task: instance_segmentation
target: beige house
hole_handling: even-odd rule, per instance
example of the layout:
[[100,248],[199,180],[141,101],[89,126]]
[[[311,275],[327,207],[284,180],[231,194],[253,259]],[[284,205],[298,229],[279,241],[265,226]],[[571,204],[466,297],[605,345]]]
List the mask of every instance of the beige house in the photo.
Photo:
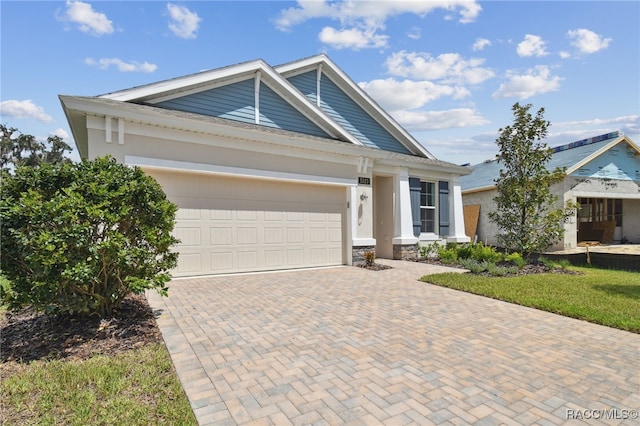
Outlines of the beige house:
[[[576,214],[565,226],[565,238],[551,249],[564,249],[575,248],[580,243],[586,242],[611,243],[640,243],[640,147],[630,139],[618,131],[574,142],[553,148],[553,154],[547,168],[553,170],[557,167],[566,168],[564,180],[552,186],[551,190],[559,199],[559,203],[576,202],[580,206]],[[493,199],[497,194],[495,188],[495,179],[499,176],[500,162],[497,159],[473,166],[473,172],[461,179],[464,208],[471,211],[479,209],[476,237],[480,241],[496,245],[497,225],[488,220],[488,213],[497,209]]]
[[348,264],[361,261],[364,250],[374,250],[379,258],[401,258],[414,255],[419,242],[442,241],[468,242],[464,227],[460,176],[470,173],[470,169],[437,160],[324,54],[273,67],[261,59],[93,97],[59,96],[81,157],[88,160],[109,154],[123,164],[139,166],[159,181],[170,199],[179,206],[174,234],[181,240],[179,262],[174,276],[187,276]]

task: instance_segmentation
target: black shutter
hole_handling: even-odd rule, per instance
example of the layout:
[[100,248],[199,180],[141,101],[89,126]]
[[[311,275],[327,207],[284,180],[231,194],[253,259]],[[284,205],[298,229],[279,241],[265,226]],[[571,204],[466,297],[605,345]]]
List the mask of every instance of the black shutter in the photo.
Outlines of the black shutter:
[[410,176],[409,180],[410,196],[412,216],[413,226],[413,233],[415,237],[419,237],[421,230],[420,200],[421,188],[420,178],[411,178]]
[[439,184],[439,233],[441,237],[448,236],[449,234],[450,219],[449,204],[449,183],[446,181],[440,181]]

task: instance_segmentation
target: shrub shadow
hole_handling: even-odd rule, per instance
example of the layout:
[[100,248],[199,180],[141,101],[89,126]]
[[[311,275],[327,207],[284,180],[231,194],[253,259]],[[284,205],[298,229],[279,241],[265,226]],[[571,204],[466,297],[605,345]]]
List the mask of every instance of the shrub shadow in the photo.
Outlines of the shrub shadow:
[[638,300],[640,300],[640,285],[634,286],[622,285],[606,284],[593,286],[595,289],[599,290],[611,295],[622,296]]
[[24,309],[17,312],[7,312],[0,323],[0,363],[17,362],[27,363],[38,360],[69,359],[86,359],[94,355],[117,353],[152,342],[161,342],[161,336],[153,314],[144,296],[132,296],[126,298],[112,317],[103,319],[93,316],[74,316],[66,315],[48,316],[30,309]]

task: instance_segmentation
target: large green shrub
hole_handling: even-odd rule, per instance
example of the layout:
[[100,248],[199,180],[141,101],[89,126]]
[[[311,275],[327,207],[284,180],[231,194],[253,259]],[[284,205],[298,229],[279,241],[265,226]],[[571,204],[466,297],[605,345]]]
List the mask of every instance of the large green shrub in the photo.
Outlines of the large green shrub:
[[167,200],[159,184],[138,168],[131,168],[117,163],[110,157],[89,162],[33,167],[19,167],[13,175],[3,174],[0,205],[1,235],[1,270],[11,283],[11,290],[2,292],[3,302],[15,309],[27,305],[49,313],[92,314],[109,315],[128,293],[141,293],[146,289],[155,289],[161,294],[167,294],[166,284],[170,279],[169,271],[177,265],[177,253],[171,251],[171,247],[178,242],[171,234],[174,224],[176,206]]

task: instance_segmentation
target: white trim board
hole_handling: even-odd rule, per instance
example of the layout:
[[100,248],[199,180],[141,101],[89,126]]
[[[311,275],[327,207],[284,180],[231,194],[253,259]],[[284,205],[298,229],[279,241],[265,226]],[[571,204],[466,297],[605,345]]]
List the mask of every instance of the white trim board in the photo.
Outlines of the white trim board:
[[258,178],[263,179],[278,180],[298,182],[327,185],[350,186],[357,186],[357,180],[353,179],[283,172],[257,169],[243,168],[210,164],[188,162],[164,159],[160,159],[125,155],[124,162],[126,165],[168,170],[202,173],[207,173],[232,176]]

